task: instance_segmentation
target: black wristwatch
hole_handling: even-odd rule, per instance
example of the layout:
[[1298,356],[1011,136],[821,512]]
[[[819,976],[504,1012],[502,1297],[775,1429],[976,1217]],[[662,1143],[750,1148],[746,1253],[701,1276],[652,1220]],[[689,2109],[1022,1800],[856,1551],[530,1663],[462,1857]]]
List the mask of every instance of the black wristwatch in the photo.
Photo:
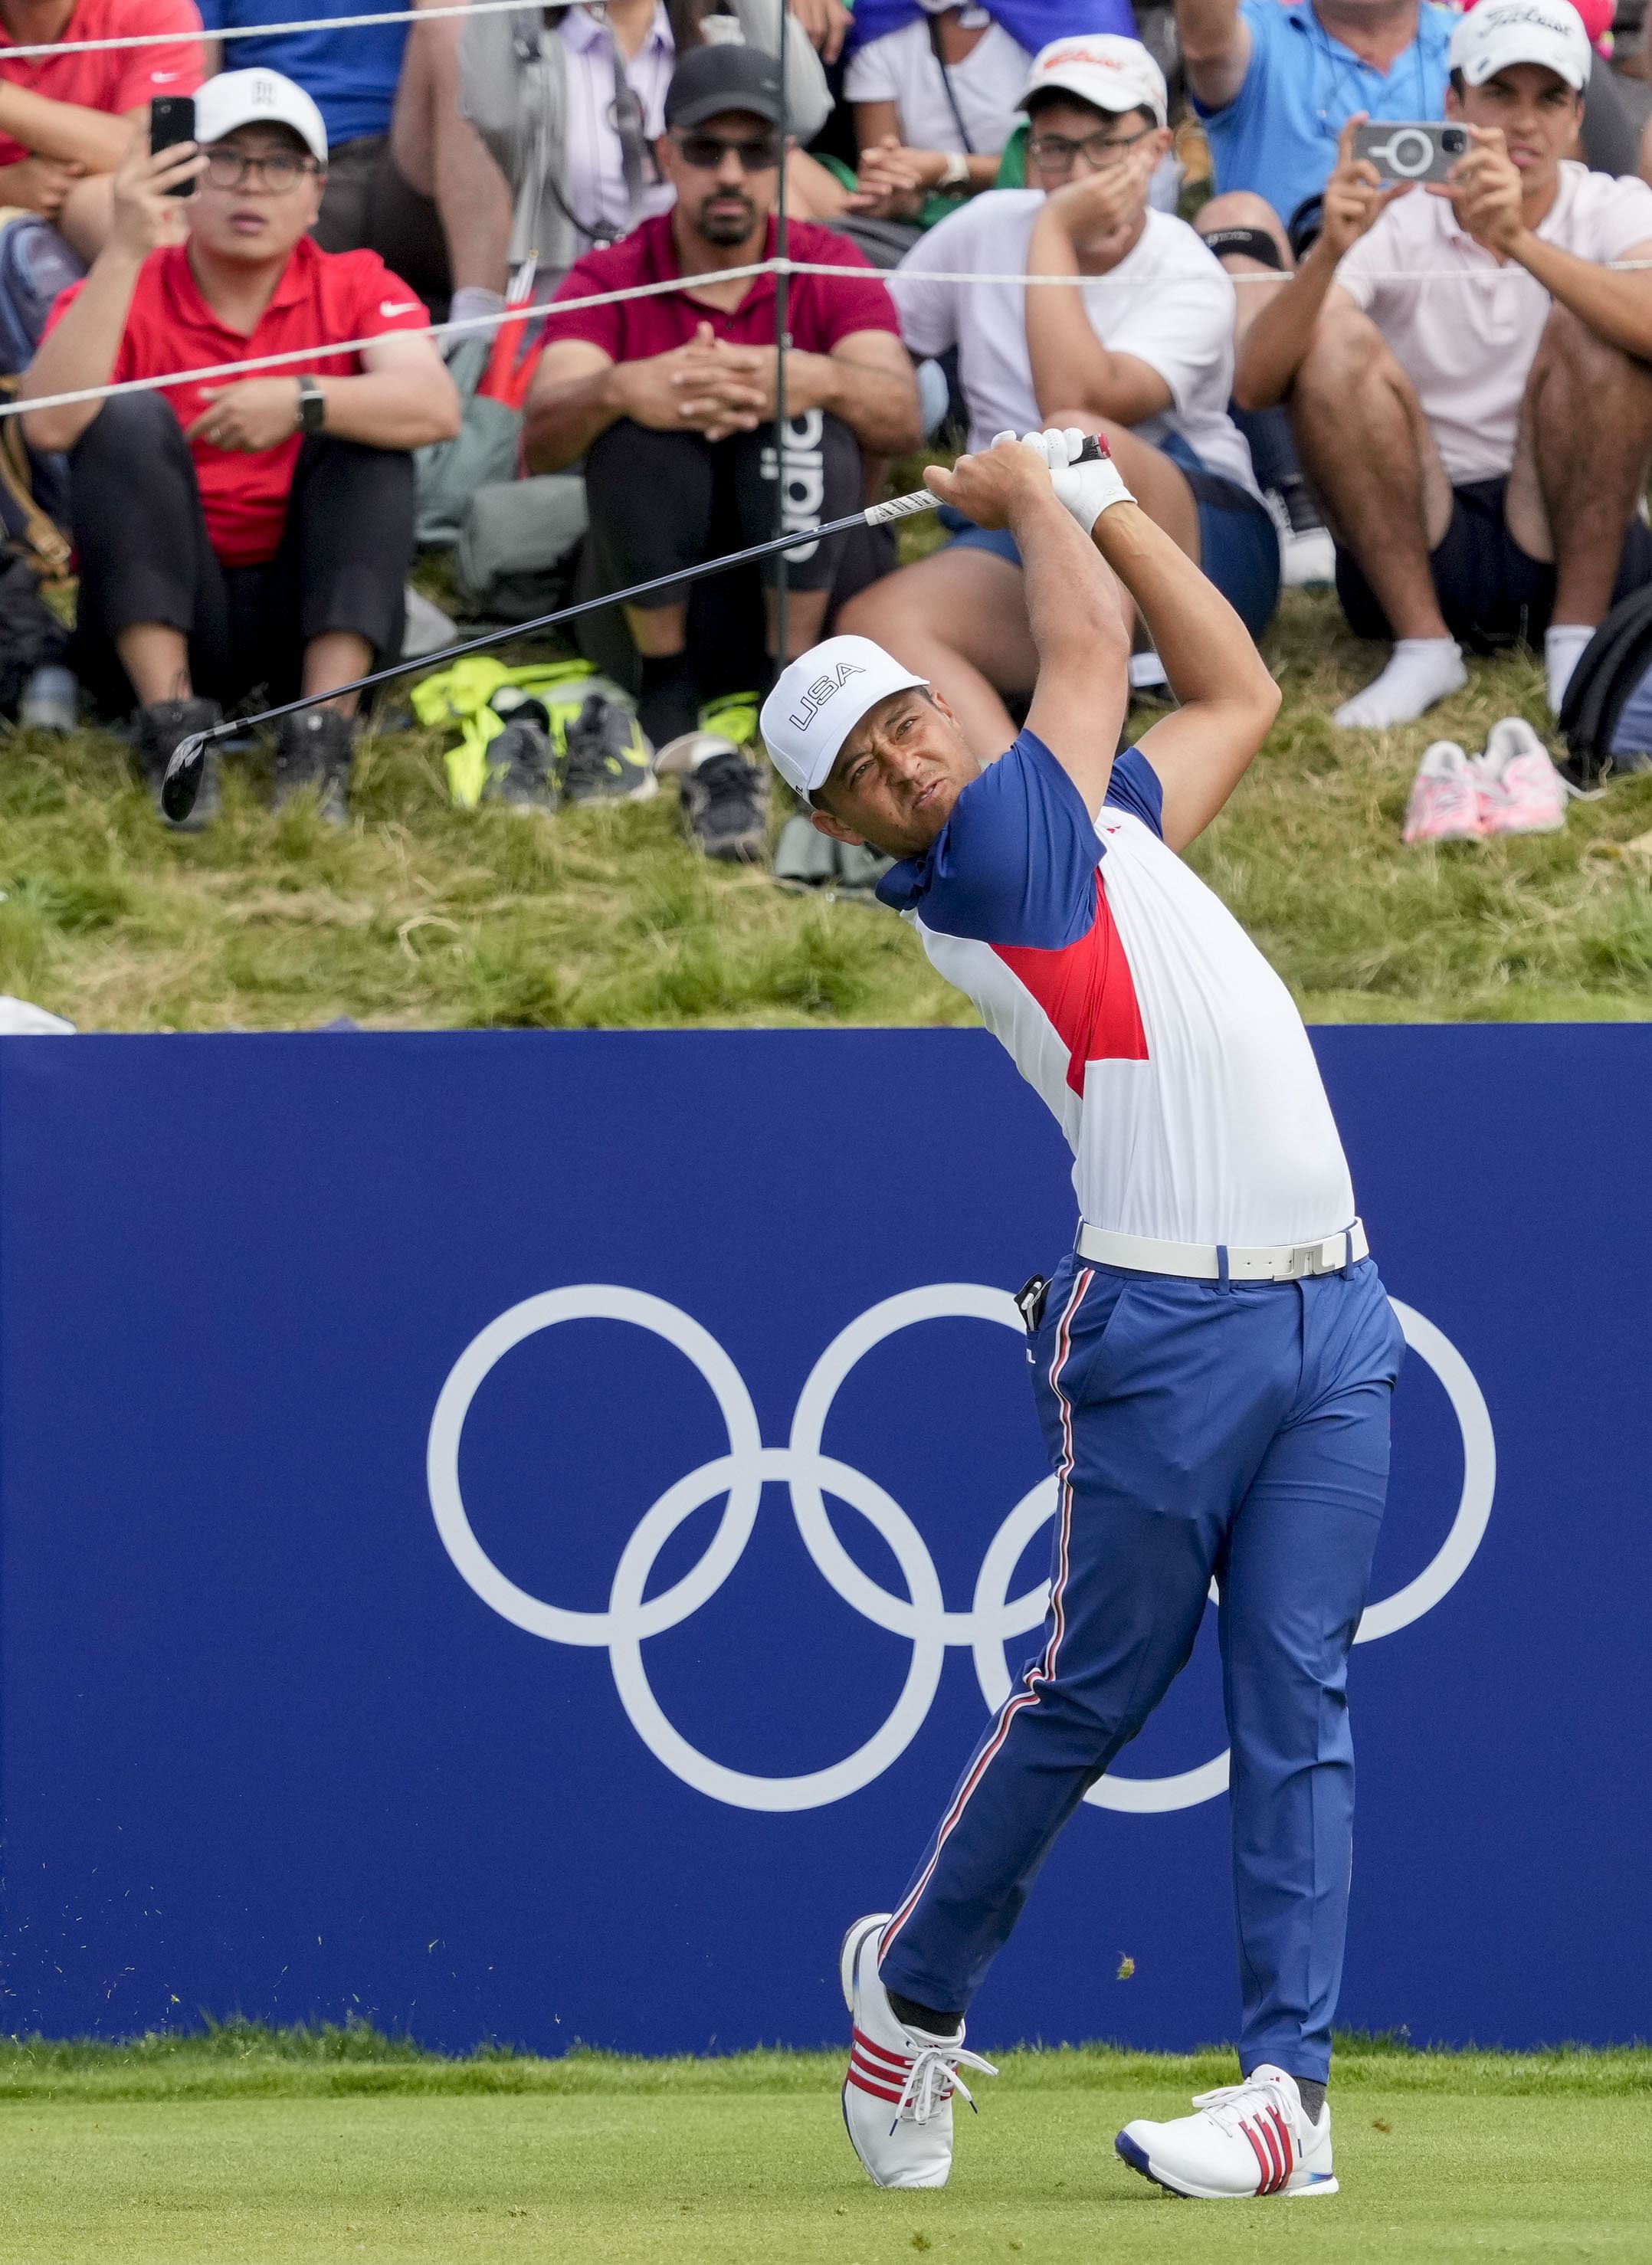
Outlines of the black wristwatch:
[[305,434],[318,434],[324,430],[325,416],[325,397],[314,375],[304,374],[298,377],[299,397],[298,429]]

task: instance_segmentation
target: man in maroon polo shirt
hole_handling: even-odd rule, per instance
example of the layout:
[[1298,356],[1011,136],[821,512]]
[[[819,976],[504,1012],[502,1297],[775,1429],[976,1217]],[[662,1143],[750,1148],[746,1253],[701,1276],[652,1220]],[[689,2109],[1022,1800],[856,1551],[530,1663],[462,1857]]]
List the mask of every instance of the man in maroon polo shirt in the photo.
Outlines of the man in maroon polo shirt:
[[[712,44],[687,54],[671,79],[656,160],[678,197],[674,208],[575,264],[557,297],[568,300],[681,275],[686,288],[558,317],[554,301],[526,411],[526,459],[532,470],[557,470],[584,459],[598,586],[616,587],[668,573],[775,534],[775,280],[770,276],[696,286],[691,279],[773,256],[782,107],[778,65],[755,48]],[[864,269],[864,278],[793,277],[790,289],[783,521],[803,538],[789,557],[789,659],[823,636],[839,557],[807,532],[865,503],[870,463],[918,446],[921,424],[914,382],[890,293],[850,242],[819,226],[797,222],[789,231],[793,259]],[[670,768],[684,770],[684,806],[702,848],[724,857],[758,855],[761,790],[755,770],[696,726],[703,693],[730,691],[730,650],[739,642],[724,590],[704,583],[690,653],[688,589],[666,590],[625,615],[641,664],[640,721],[658,748],[683,739]],[[771,586],[765,626],[772,681],[778,637]]]
[[[457,431],[460,406],[417,297],[369,251],[326,255],[308,237],[324,186],[327,137],[313,101],[279,73],[247,69],[209,80],[195,105],[199,141],[151,155],[139,133],[114,177],[113,234],[84,281],[61,295],[21,392],[33,400],[109,383],[206,369],[359,339],[358,353],[27,412],[25,431],[34,448],[70,452],[70,513],[80,572],[75,666],[100,707],[113,715],[137,705],[137,758],[155,795],[173,748],[262,684],[276,702],[345,684],[400,652],[404,577],[413,552],[413,449]],[[344,693],[331,703],[284,721],[276,750],[277,801],[300,787],[314,788],[324,817],[345,820],[356,702]],[[190,827],[217,807],[212,754]]]

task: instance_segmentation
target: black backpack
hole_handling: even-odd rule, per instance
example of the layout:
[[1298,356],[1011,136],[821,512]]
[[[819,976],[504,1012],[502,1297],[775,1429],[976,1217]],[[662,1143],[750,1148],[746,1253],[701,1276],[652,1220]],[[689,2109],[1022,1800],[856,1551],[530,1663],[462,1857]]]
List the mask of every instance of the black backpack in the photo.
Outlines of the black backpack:
[[1652,767],[1652,585],[1632,593],[1611,609],[1574,667],[1558,719],[1569,752],[1561,771],[1576,785],[1591,786],[1610,774]]

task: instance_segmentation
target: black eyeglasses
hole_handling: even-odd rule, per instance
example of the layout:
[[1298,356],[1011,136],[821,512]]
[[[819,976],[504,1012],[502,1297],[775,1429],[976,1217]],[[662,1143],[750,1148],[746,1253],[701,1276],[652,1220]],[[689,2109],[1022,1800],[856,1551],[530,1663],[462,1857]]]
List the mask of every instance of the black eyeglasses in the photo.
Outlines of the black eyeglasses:
[[695,170],[717,171],[728,153],[735,153],[745,173],[761,172],[776,169],[781,159],[779,139],[770,136],[748,139],[728,139],[714,135],[686,132],[673,134],[672,138],[685,163]]
[[1026,144],[1028,157],[1047,172],[1069,171],[1081,152],[1096,170],[1105,170],[1120,161],[1130,149],[1157,129],[1150,127],[1125,137],[1113,137],[1103,130],[1079,140],[1055,135],[1033,135]]
[[240,189],[254,178],[272,194],[289,193],[305,174],[317,174],[322,169],[314,158],[283,152],[264,157],[248,156],[225,144],[207,150],[206,178],[213,187],[226,191]]

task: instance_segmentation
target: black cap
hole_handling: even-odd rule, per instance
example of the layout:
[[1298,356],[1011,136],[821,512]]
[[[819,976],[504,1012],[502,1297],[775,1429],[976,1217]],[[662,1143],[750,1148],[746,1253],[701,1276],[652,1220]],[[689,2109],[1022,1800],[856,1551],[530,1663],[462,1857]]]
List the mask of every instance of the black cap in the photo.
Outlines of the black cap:
[[773,57],[752,47],[718,43],[691,49],[678,63],[669,84],[664,106],[666,127],[694,127],[717,115],[732,112],[751,113],[778,127],[784,114],[779,65]]

